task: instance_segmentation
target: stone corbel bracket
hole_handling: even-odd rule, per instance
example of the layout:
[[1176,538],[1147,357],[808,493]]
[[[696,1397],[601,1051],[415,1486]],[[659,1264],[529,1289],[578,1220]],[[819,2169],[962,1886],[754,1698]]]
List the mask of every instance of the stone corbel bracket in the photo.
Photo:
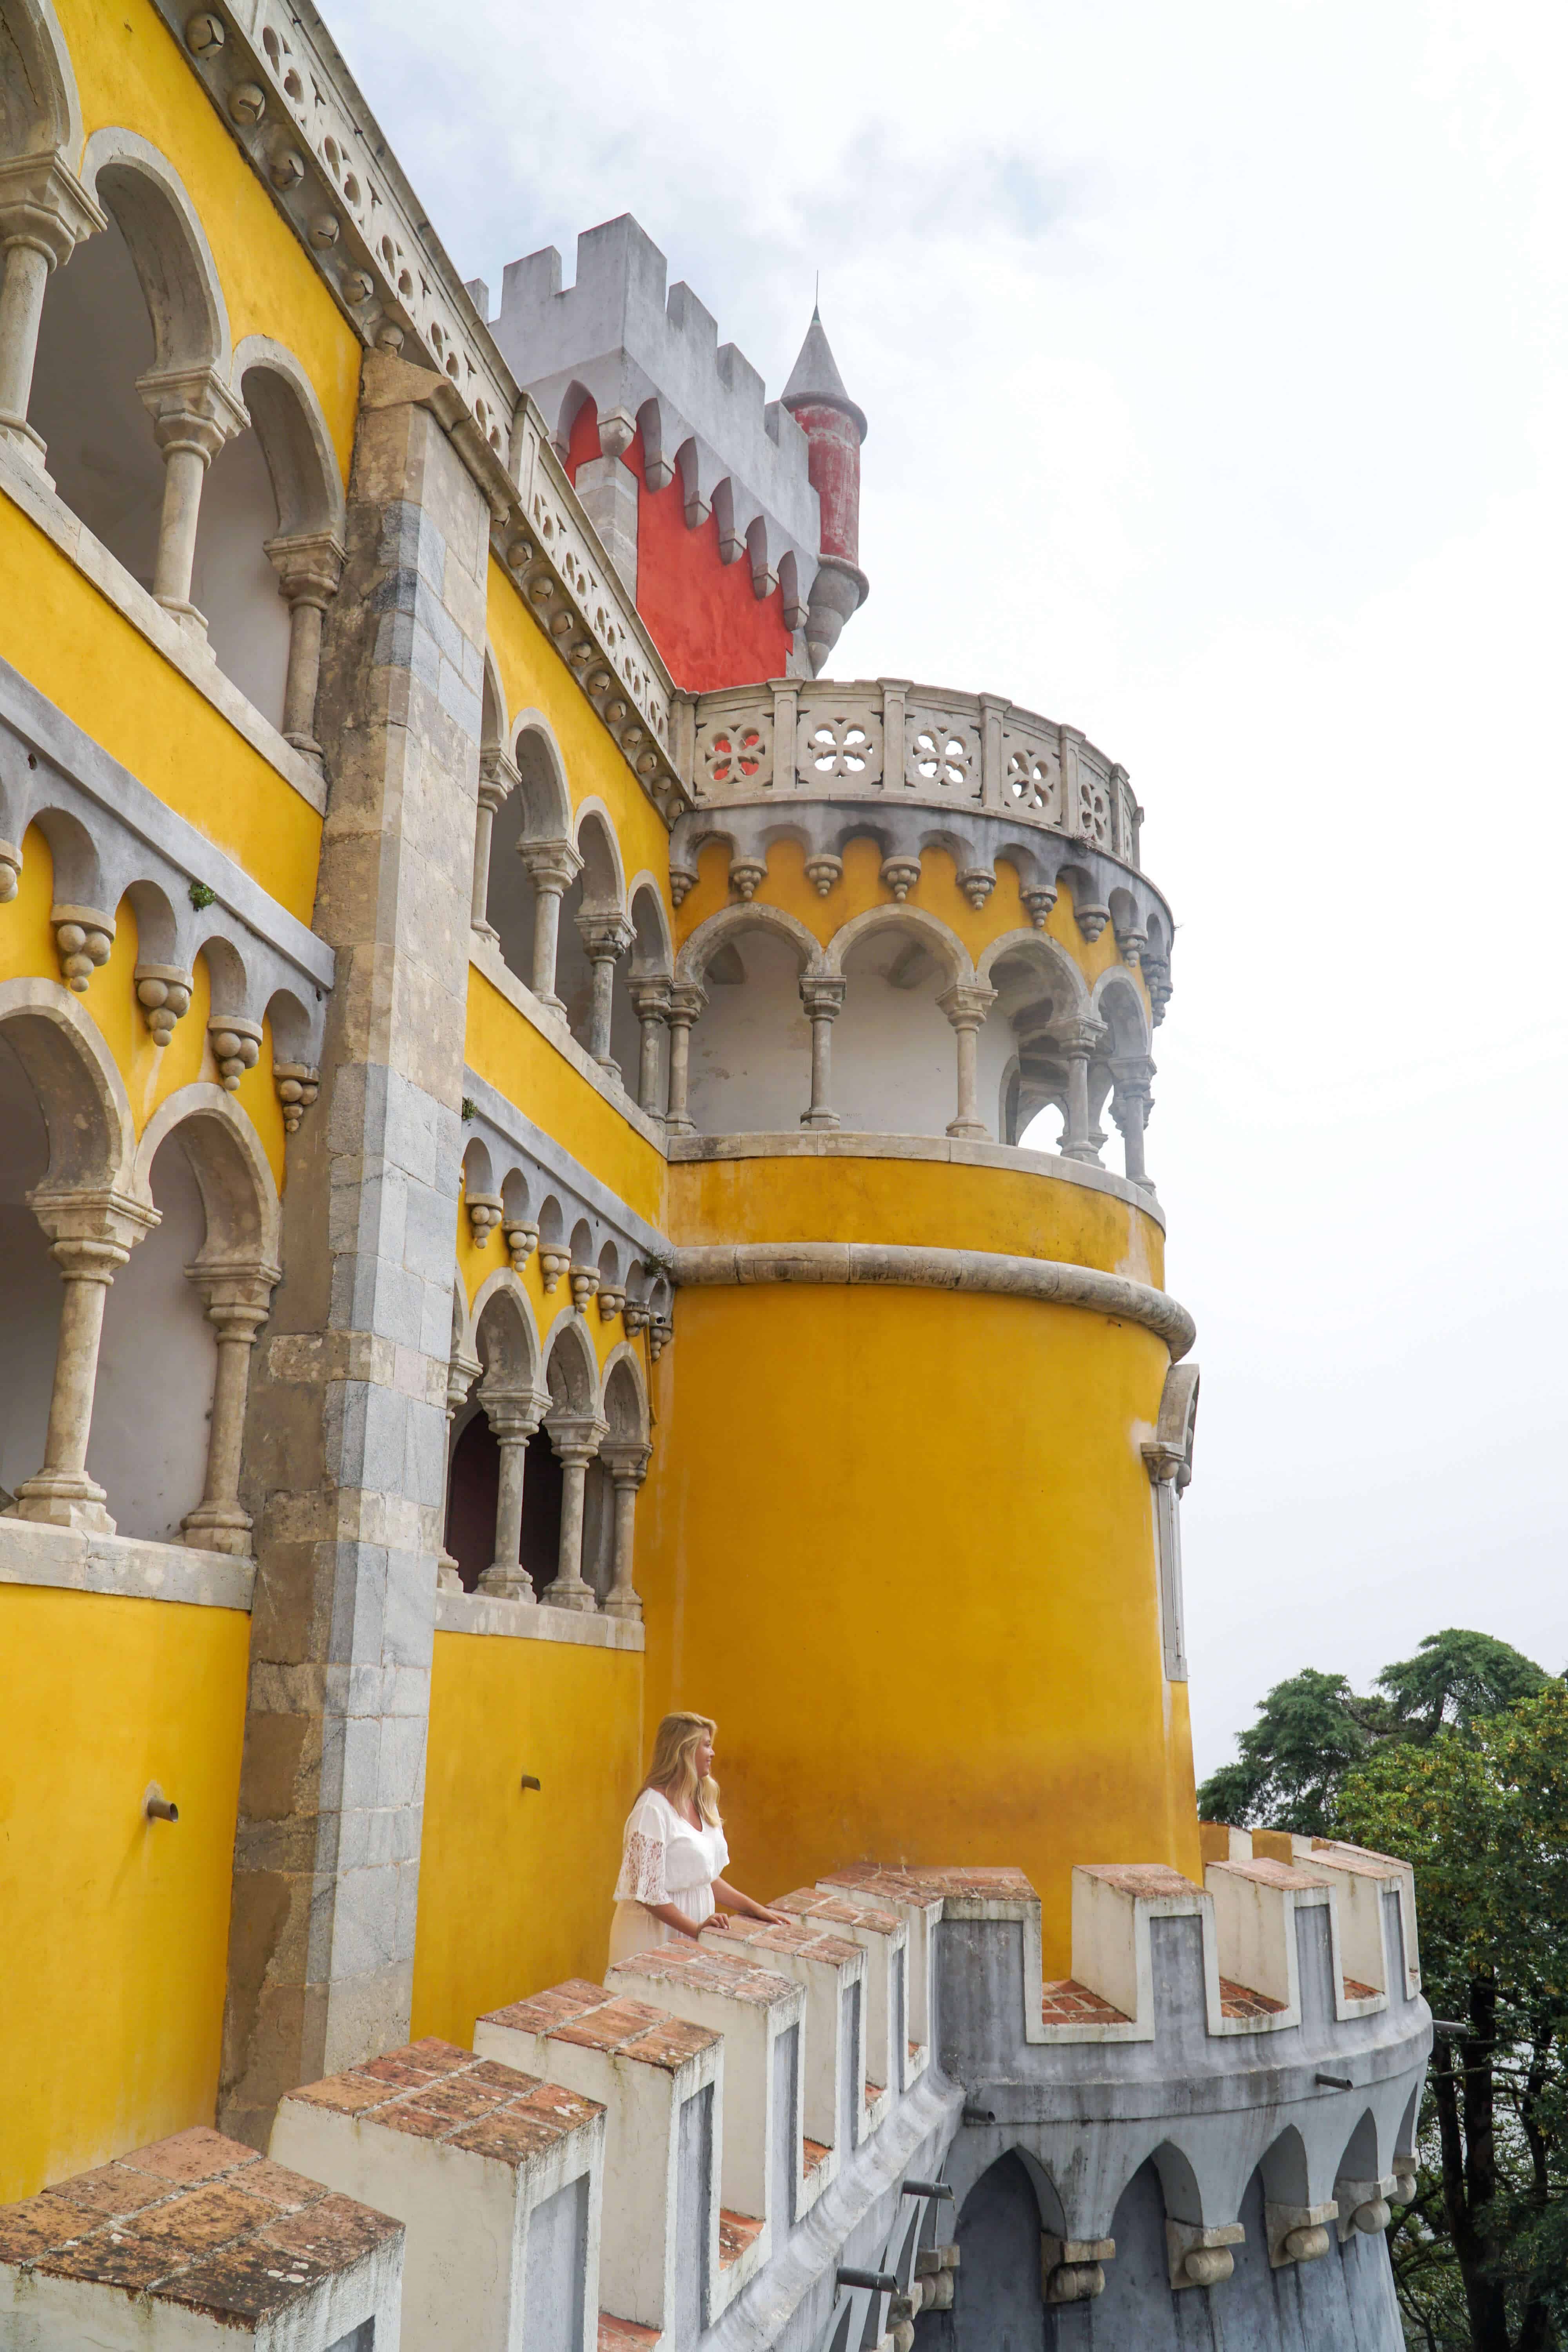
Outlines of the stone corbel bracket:
[[[36,822],[50,841],[57,916],[99,908],[111,930],[115,913],[129,894],[138,925],[137,998],[150,1031],[163,1045],[187,1009],[195,959],[205,954],[211,978],[213,1014],[256,1028],[271,1013],[279,1059],[310,1073],[321,1059],[327,997],[333,983],[333,950],[193,825],[174,811],[42,696],[13,667],[0,659],[0,839],[19,846]],[[88,974],[89,988],[105,985]]]

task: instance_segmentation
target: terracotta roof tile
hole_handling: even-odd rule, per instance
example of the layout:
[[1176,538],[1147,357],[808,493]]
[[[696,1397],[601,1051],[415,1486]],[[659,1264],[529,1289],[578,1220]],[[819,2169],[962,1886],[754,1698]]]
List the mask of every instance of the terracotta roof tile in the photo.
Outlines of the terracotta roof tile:
[[372,2248],[403,2235],[403,2224],[304,2179],[210,2131],[195,2129],[82,2175],[20,2205],[0,2209],[0,2259],[48,2275],[152,2294],[156,2300],[209,2310],[224,2318],[255,2319],[285,2311],[318,2281],[355,2263]]
[[1087,1865],[1088,1874],[1133,1896],[1146,1899],[1196,1898],[1201,1890],[1182,1874],[1164,1864]]
[[518,2163],[529,2160],[604,2112],[595,2102],[491,2060],[483,2060],[438,2042],[426,2042],[287,2095],[291,2098],[348,2115],[364,2123]]
[[1323,1874],[1299,1865],[1287,1864],[1268,1858],[1258,1858],[1250,1861],[1216,1863],[1208,1867],[1258,1884],[1295,1891],[1323,1887],[1331,1883]]
[[828,1926],[842,1926],[885,1935],[896,1934],[903,1924],[897,1913],[843,1899],[814,1889],[802,1889],[773,1898],[770,1907]]
[[610,2001],[614,1997],[606,1987],[584,1980],[571,1980],[489,2013],[489,2021],[519,2031],[540,2034],[552,2032],[561,2024]]
[[1221,1976],[1219,1979],[1222,2016],[1228,2019],[1265,2018],[1282,2013],[1287,2006],[1284,2002],[1265,1995],[1237,1981]]
[[1383,1880],[1398,1879],[1402,1866],[1394,1859],[1331,1840],[1313,1838],[1311,1851],[1324,1863],[1353,1874]]
[[692,1945],[689,1951],[674,1947],[658,1947],[632,1956],[617,1965],[614,1974],[649,1982],[683,1982],[760,2006],[799,2001],[802,1990],[791,1979],[720,1952]]
[[1047,1982],[1043,1986],[1042,2021],[1049,2025],[1124,2024],[1131,2021],[1127,2015],[1077,1979],[1070,1979]]
[[832,2151],[826,2144],[818,2143],[808,2137],[802,2137],[802,2173],[808,2176],[821,2166]]
[[659,2342],[659,2331],[601,2311],[598,2322],[598,2352],[647,2352]]
[[761,2219],[754,2219],[721,2207],[719,2222],[720,2263],[721,2270],[733,2264],[759,2237],[764,2225]]
[[1346,1976],[1342,1979],[1343,1997],[1348,2001],[1380,1998],[1378,1988]]

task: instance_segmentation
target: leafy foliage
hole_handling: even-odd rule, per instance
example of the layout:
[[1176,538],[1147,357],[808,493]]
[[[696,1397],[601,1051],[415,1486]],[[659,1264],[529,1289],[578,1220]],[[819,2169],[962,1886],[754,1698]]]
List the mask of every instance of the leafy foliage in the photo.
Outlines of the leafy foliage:
[[1384,1741],[1427,1742],[1447,1726],[1468,1735],[1474,1725],[1548,1684],[1543,1671],[1509,1644],[1479,1633],[1453,1629],[1425,1638],[1415,1657],[1384,1668],[1371,1696],[1358,1697],[1344,1676],[1307,1668],[1268,1692],[1255,1724],[1237,1737],[1238,1761],[1220,1768],[1197,1790],[1200,1816],[1238,1826],[1268,1825],[1305,1834],[1328,1833],[1335,1801],[1346,1774]]
[[[1568,2317],[1568,1688],[1540,1675],[1537,1694],[1484,1718],[1447,1684],[1454,1720],[1424,1739],[1388,1740],[1347,1776],[1337,1803],[1337,1829],[1357,1843],[1401,1854],[1415,1865],[1425,1988],[1436,2013],[1464,2030],[1438,2036],[1423,2126],[1417,2201],[1395,2221],[1392,2248],[1402,2303],[1419,2343],[1483,2352],[1549,2352]],[[1384,1687],[1407,1670],[1390,1668]]]

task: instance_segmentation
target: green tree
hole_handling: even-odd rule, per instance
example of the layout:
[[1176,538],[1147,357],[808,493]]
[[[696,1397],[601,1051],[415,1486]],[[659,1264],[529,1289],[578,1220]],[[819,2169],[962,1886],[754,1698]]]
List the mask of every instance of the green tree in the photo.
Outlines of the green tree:
[[[1424,2121],[1417,2201],[1394,2223],[1393,2252],[1403,2307],[1432,2347],[1468,2347],[1474,2352],[1552,2352],[1568,2318],[1568,1687],[1542,1676],[1537,1693],[1489,1717],[1461,1714],[1456,1684],[1434,1717],[1435,1681],[1414,1711],[1429,1718],[1425,1736],[1385,1740],[1348,1772],[1336,1802],[1338,1833],[1408,1860],[1415,1865],[1424,1987],[1436,2013],[1462,2030],[1438,2033]],[[1404,1667],[1382,1678],[1405,1706]],[[1456,1721],[1438,1728],[1450,1706]]]
[[1468,1735],[1473,1726],[1548,1684],[1544,1671],[1509,1644],[1475,1631],[1448,1629],[1422,1640],[1415,1657],[1384,1667],[1371,1696],[1358,1697],[1344,1676],[1307,1668],[1272,1688],[1258,1709],[1257,1722],[1237,1737],[1238,1760],[1217,1769],[1196,1792],[1200,1817],[1244,1827],[1266,1825],[1305,1834],[1327,1834],[1338,1792],[1347,1773],[1384,1741],[1427,1742],[1447,1726]]

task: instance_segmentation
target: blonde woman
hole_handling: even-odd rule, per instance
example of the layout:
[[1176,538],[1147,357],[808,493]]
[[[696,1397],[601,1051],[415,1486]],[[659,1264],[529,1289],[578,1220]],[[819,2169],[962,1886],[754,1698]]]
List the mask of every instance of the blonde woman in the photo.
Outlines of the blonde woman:
[[716,1723],[704,1716],[679,1712],[664,1717],[658,1728],[648,1773],[626,1822],[610,1943],[610,1966],[645,1948],[687,1937],[696,1941],[703,1924],[726,1925],[730,1912],[775,1924],[787,1924],[784,1916],[758,1904],[727,1884],[720,1874],[730,1861],[712,1774]]

